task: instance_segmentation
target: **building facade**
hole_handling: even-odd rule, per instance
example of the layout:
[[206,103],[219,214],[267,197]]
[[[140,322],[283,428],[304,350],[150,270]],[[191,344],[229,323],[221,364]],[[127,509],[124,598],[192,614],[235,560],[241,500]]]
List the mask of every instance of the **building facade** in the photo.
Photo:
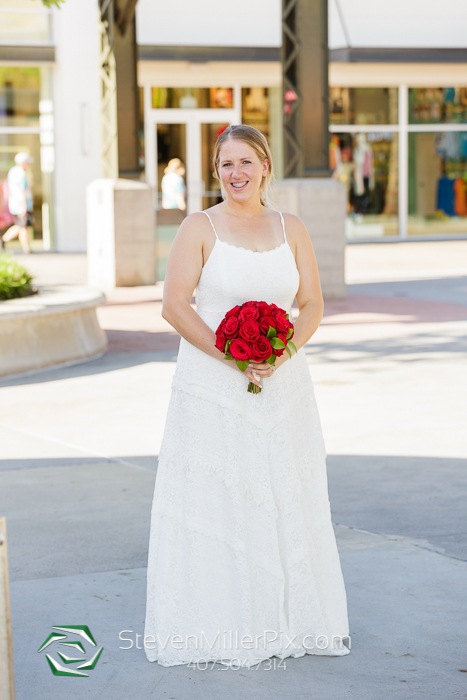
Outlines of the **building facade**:
[[[330,160],[333,176],[346,186],[348,195],[347,237],[350,241],[408,239],[467,236],[467,35],[467,7],[463,0],[445,0],[441,9],[437,0],[329,0],[330,90]],[[184,215],[219,202],[219,189],[211,174],[210,154],[217,135],[228,124],[249,123],[263,131],[271,144],[277,178],[282,177],[281,0],[238,0],[234,7],[225,0],[173,0],[169,3],[139,0],[137,9],[138,78],[140,101],[140,176],[154,187],[159,255],[159,279],[164,276],[166,258],[175,232]],[[0,0],[0,26],[0,180],[4,180],[17,150],[27,150],[35,159],[31,174],[33,179],[36,248],[75,251],[85,251],[85,187],[90,181],[101,176],[98,0],[67,0],[60,9],[47,10],[40,0]],[[182,162],[181,201],[162,196],[162,180],[173,158]]]
[[35,159],[27,175],[31,180],[34,204],[34,237],[31,248],[38,250],[84,251],[86,238],[85,189],[87,184],[100,175],[99,35],[97,29],[97,0],[70,0],[59,10],[46,8],[40,0],[0,0],[0,181],[4,181],[17,151],[27,151]]

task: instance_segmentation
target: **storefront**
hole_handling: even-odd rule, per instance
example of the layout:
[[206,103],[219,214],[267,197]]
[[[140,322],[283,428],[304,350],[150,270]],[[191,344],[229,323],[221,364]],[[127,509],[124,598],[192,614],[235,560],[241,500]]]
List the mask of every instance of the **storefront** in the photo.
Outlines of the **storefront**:
[[[467,88],[467,71],[463,66],[441,65],[366,65],[335,62],[330,64],[330,159],[333,176],[344,184],[348,193],[347,237],[349,241],[373,241],[467,236]],[[141,71],[141,118],[145,126],[141,141],[141,160],[145,178],[157,191],[159,278],[163,278],[168,252],[178,226],[186,213],[206,208],[220,200],[220,192],[212,174],[210,156],[214,142],[220,130],[233,123],[250,123],[265,133],[272,147],[277,176],[281,178],[281,106],[280,63],[270,63],[267,69],[276,71],[258,85],[261,68],[253,65],[249,71],[239,64],[236,80],[224,81],[230,70],[218,70],[207,85],[207,75],[193,85],[193,66],[169,67],[173,78],[167,80],[168,68],[147,62]],[[185,208],[164,209],[162,195],[162,179],[171,160],[177,158],[184,164]],[[253,76],[252,87],[245,87],[245,75]],[[180,84],[189,80],[192,84],[187,87]]]
[[[244,123],[253,125],[264,133],[270,142],[279,178],[281,165],[282,121],[281,108],[280,67],[277,63],[271,80],[270,68],[255,64],[246,70],[244,64],[213,67],[204,67],[204,76],[195,78],[186,64],[178,68],[172,64],[169,72],[156,64],[148,62],[140,66],[140,103],[142,131],[140,140],[142,177],[154,187],[157,216],[158,279],[163,279],[169,250],[179,225],[187,214],[207,208],[222,200],[219,186],[212,173],[211,155],[218,134],[229,125]],[[238,81],[248,75],[252,82],[248,87]],[[257,84],[264,79],[266,85]]]
[[346,186],[348,194],[347,236],[349,240],[387,240],[467,236],[467,88],[467,75],[464,67],[445,65],[384,65],[378,74],[377,65],[331,64],[330,113],[330,158],[333,175]]
[[[6,199],[7,195],[6,180],[9,169],[14,165],[14,155],[21,151],[28,153],[34,160],[27,173],[33,195],[33,214],[32,249],[50,249],[53,239],[53,214],[52,210],[54,157],[54,123],[52,95],[52,69],[38,61],[30,65],[20,60],[16,66],[11,60],[0,65],[0,198],[0,231],[4,231],[10,223]],[[51,12],[40,3],[29,0],[2,3],[0,10],[0,43],[6,56],[10,44],[20,45],[33,44],[38,52],[51,44]],[[8,248],[14,248],[16,243],[11,243]]]

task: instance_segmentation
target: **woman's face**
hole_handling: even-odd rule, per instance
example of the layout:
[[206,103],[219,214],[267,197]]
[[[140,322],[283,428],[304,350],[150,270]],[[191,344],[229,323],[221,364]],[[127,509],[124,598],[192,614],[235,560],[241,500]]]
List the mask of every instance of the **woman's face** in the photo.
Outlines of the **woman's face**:
[[269,168],[269,163],[267,159],[261,162],[254,149],[245,142],[229,139],[221,147],[219,155],[218,174],[227,196],[238,202],[242,202],[259,196],[260,185]]

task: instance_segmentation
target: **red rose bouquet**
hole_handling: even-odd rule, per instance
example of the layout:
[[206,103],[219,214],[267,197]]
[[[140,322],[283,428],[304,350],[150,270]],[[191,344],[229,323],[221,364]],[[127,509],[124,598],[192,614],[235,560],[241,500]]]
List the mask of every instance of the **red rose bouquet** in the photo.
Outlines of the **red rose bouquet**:
[[[262,302],[249,301],[228,311],[216,331],[216,346],[220,351],[225,353],[225,359],[234,360],[241,371],[245,372],[251,361],[261,363],[267,362],[274,367],[276,357],[280,357],[286,350],[291,357],[290,345],[296,353],[297,350],[291,339],[294,333],[293,325],[289,320],[289,316],[286,311],[273,304]],[[248,386],[248,393],[259,393],[262,389],[251,381]]]

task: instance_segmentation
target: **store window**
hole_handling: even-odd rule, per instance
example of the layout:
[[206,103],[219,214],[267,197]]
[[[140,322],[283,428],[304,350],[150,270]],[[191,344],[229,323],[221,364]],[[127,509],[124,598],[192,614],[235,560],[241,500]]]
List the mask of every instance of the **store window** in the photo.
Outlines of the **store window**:
[[210,108],[219,109],[233,109],[233,88],[216,87],[212,88],[160,88],[154,87],[151,91],[151,100],[153,109],[179,108],[184,109]]
[[39,68],[32,67],[20,68],[0,66],[0,126],[10,127],[15,126],[39,127],[39,109],[41,77]]
[[[2,66],[0,70],[0,193],[1,203],[0,229],[2,233],[11,223],[7,206],[7,187],[6,182],[9,170],[13,166],[16,153],[25,152],[35,160],[27,171],[27,175],[33,196],[33,227],[31,232],[33,249],[50,248],[53,243],[53,213],[52,209],[54,156],[54,127],[53,104],[51,97],[51,70],[47,68]],[[7,249],[19,247],[18,240],[7,243]]]
[[254,87],[252,88],[242,88],[242,123],[252,126],[259,130],[268,138],[269,136],[269,97],[267,88]]
[[282,88],[278,87],[271,88],[255,87],[242,88],[242,123],[255,127],[265,135],[268,140],[272,155],[276,179],[281,179],[283,175],[283,103]]
[[363,125],[396,124],[398,120],[398,88],[347,88],[331,87],[330,92],[329,105],[330,123],[334,125]]
[[409,124],[448,124],[467,123],[467,88],[463,87],[446,87],[442,88],[409,88]]
[[330,161],[333,177],[345,185],[348,195],[346,233],[348,238],[378,238],[398,234],[398,138],[396,133],[373,132],[347,133],[332,133],[330,148]]
[[15,44],[48,44],[51,40],[51,10],[46,8],[41,0],[0,0],[0,43]]
[[451,131],[444,131],[436,133],[409,133],[409,215],[408,232],[412,235],[435,235],[467,234],[467,132]]

